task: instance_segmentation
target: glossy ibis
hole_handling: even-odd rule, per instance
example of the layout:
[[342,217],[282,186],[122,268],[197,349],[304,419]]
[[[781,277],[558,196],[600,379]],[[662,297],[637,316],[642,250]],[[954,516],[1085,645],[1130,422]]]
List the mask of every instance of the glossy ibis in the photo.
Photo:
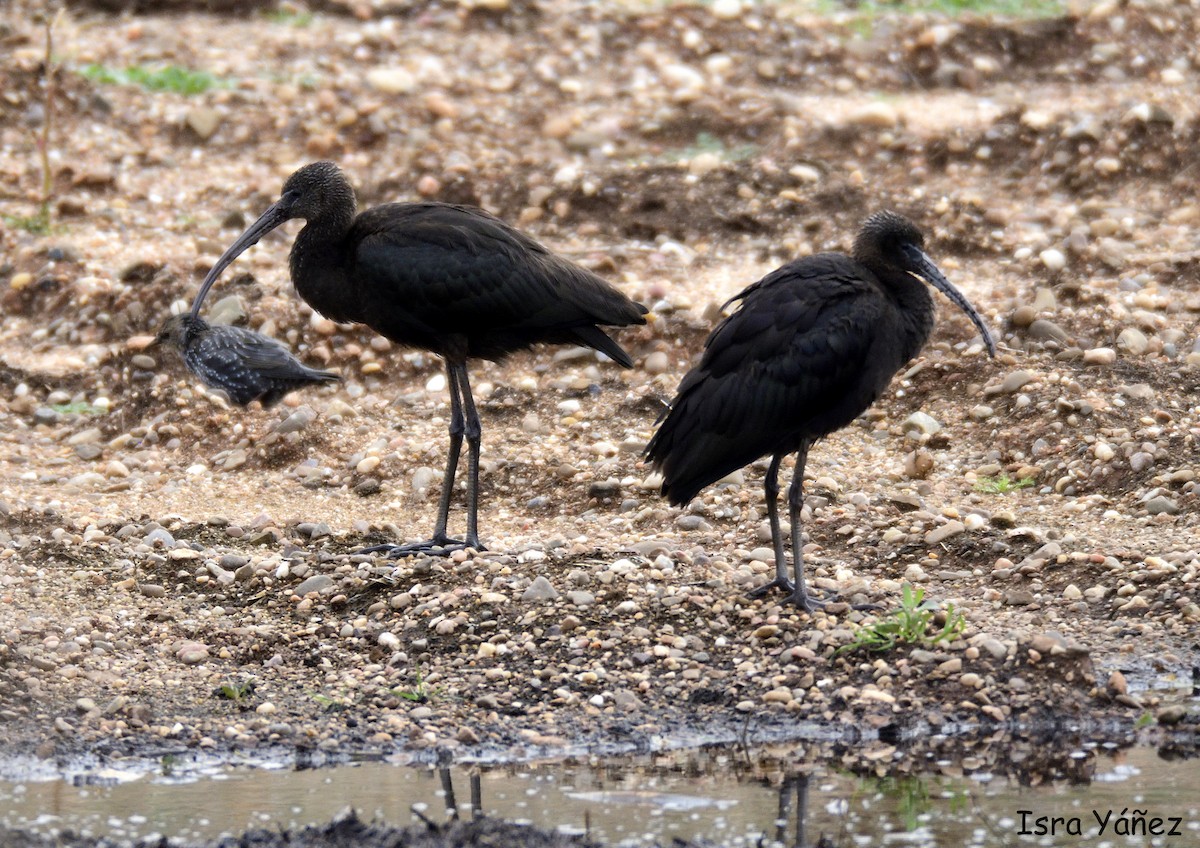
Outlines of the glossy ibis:
[[[792,261],[752,284],[724,305],[742,302],[708,337],[700,363],[682,379],[675,399],[648,446],[645,456],[663,475],[662,492],[673,505],[684,505],[707,485],[761,457],[772,456],[764,483],[776,568],[775,580],[751,594],[758,596],[777,586],[790,593],[786,601],[810,611],[824,604],[807,593],[803,572],[800,517],[807,452],[815,441],[850,423],[878,398],[897,371],[921,350],[933,327],[934,303],[922,279],[946,294],[977,326],[990,356],[996,355],[993,337],[977,312],[924,253],[921,231],[899,214],[883,211],[869,217],[856,237],[852,256],[827,252]],[[795,581],[789,580],[777,505],[779,467],[789,452],[798,455],[788,498]]]
[[233,403],[244,406],[258,399],[266,409],[279,402],[287,393],[307,385],[341,380],[336,373],[313,369],[298,361],[283,344],[265,335],[243,328],[226,325],[211,325],[191,312],[169,317],[156,336],[155,342],[178,349],[187,367],[209,387],[223,391]]
[[[595,274],[550,252],[536,241],[483,210],[469,206],[431,202],[383,204],[356,214],[355,192],[341,170],[331,162],[314,162],[296,171],[285,182],[281,195],[223,254],[205,278],[192,309],[195,313],[214,281],[231,262],[270,231],[289,219],[306,220],[290,252],[290,274],[297,293],[319,313],[336,322],[364,324],[402,347],[423,349],[440,355],[445,362],[450,396],[449,450],[434,533],[430,540],[406,545],[385,545],[367,549],[397,556],[420,552],[443,554],[466,547],[481,549],[477,528],[480,424],[468,379],[467,361],[478,358],[495,361],[538,343],[580,344],[596,349],[626,368],[633,364],[628,354],[598,327],[643,324],[646,311]],[[468,442],[467,531],[463,540],[447,535],[448,513],[463,438]]]

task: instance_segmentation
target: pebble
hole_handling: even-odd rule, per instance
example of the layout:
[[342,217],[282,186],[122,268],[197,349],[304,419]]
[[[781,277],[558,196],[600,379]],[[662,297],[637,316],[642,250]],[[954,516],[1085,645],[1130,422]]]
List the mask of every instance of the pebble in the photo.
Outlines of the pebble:
[[183,664],[190,665],[194,665],[202,662],[209,658],[209,650],[207,646],[201,643],[192,641],[188,641],[183,643],[176,652],[176,656]]
[[702,152],[691,158],[688,163],[688,173],[694,176],[703,176],[712,172],[721,166],[722,160],[718,154],[710,152]]
[[1040,252],[1039,259],[1046,268],[1054,273],[1063,270],[1066,265],[1066,257],[1062,250],[1055,248],[1049,248]]
[[155,547],[170,548],[175,545],[175,539],[168,531],[160,527],[157,527],[148,532],[144,538],[145,544]]
[[283,435],[302,431],[310,425],[317,417],[316,413],[310,406],[301,406],[273,427],[274,432]]
[[99,441],[102,435],[99,428],[93,428],[84,429],[72,435],[67,439],[66,443],[71,446],[94,443]]
[[1037,318],[1037,312],[1036,308],[1030,305],[1020,305],[1010,314],[1010,320],[1014,327],[1021,328],[1026,328],[1031,326]]
[[655,351],[645,358],[644,369],[647,373],[654,374],[659,374],[666,373],[670,367],[670,363],[668,355],[664,352],[660,351]]
[[1111,348],[1105,347],[1099,347],[1084,351],[1083,356],[1083,361],[1085,364],[1106,365],[1112,365],[1117,359],[1116,351]]
[[386,650],[394,651],[399,650],[401,643],[400,638],[390,631],[383,631],[377,637],[377,644]]
[[588,497],[598,499],[610,498],[618,496],[621,492],[621,485],[618,480],[611,478],[603,481],[594,481],[589,484],[587,491]]
[[910,414],[902,423],[902,429],[906,432],[915,430],[924,435],[933,435],[937,433],[942,429],[942,425],[937,420],[922,411],[917,411]]
[[869,103],[857,109],[848,116],[849,123],[864,127],[885,129],[895,127],[899,121],[899,116],[895,108],[882,100],[877,100]]
[[1131,327],[1123,329],[1117,339],[1117,347],[1133,355],[1141,355],[1147,350],[1149,343],[1147,336],[1140,330],[1136,328]]
[[710,8],[713,16],[721,20],[732,20],[741,17],[743,12],[743,8],[741,0],[714,0]]
[[1156,715],[1156,719],[1159,724],[1165,726],[1172,726],[1180,723],[1189,716],[1187,707],[1181,704],[1172,704],[1160,709]]
[[1032,372],[1024,369],[1020,369],[1007,374],[1000,383],[987,386],[984,390],[984,395],[1013,394],[1033,380],[1035,376]]
[[1015,606],[1022,606],[1035,603],[1035,599],[1033,593],[1027,589],[1021,588],[1009,590],[1005,593],[1003,601],[1006,605]]
[[1008,648],[1004,643],[997,639],[991,637],[982,639],[977,643],[977,647],[985,651],[997,660],[1001,660],[1005,659],[1008,653]]
[[1028,329],[1030,337],[1040,341],[1053,341],[1065,345],[1071,340],[1069,334],[1057,324],[1047,319],[1037,319],[1030,324]]
[[791,689],[784,687],[778,687],[767,692],[762,696],[762,700],[766,703],[781,703],[786,704],[793,700]]
[[1148,500],[1145,504],[1145,508],[1150,515],[1155,515],[1164,514],[1173,515],[1177,514],[1180,510],[1178,503],[1173,499],[1164,495],[1159,495]]
[[538,575],[531,583],[521,595],[521,600],[526,601],[547,601],[557,599],[560,595],[547,578],[544,576]]
[[406,69],[397,67],[380,67],[369,70],[366,74],[366,81],[368,85],[380,92],[390,94],[403,94],[412,92],[418,84],[415,76]]
[[925,542],[931,545],[935,545],[965,532],[966,528],[963,522],[956,520],[952,520],[940,526],[932,529],[925,534]]
[[185,123],[201,141],[208,141],[216,132],[222,123],[223,117],[219,111],[210,107],[200,106],[188,110],[184,119]]
[[1030,109],[1023,112],[1020,117],[1021,124],[1035,131],[1041,131],[1050,127],[1054,124],[1054,120],[1053,116],[1046,112]]
[[678,517],[675,522],[677,527],[682,530],[689,531],[706,530],[711,529],[711,526],[702,516],[690,514],[686,514]]
[[211,324],[224,324],[233,325],[240,324],[246,321],[248,317],[246,304],[240,295],[226,295],[215,302],[211,307],[207,318]]
[[295,594],[301,597],[313,592],[320,593],[334,585],[334,579],[326,574],[316,574],[305,579],[293,589]]
[[431,467],[425,466],[420,466],[411,474],[411,486],[414,493],[426,493],[438,482],[441,475],[439,471]]

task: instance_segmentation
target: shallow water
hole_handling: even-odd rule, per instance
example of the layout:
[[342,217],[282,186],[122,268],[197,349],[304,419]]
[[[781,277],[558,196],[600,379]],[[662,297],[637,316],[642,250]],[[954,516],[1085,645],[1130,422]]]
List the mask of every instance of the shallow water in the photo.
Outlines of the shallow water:
[[988,756],[967,755],[958,761],[929,758],[917,773],[895,773],[894,753],[881,746],[875,775],[851,774],[828,756],[810,763],[795,745],[752,751],[694,751],[601,760],[432,768],[373,761],[316,769],[261,765],[219,768],[191,768],[180,762],[156,773],[111,768],[51,779],[0,782],[0,823],[44,832],[65,828],[95,835],[213,837],[254,827],[292,828],[328,820],[347,805],[396,826],[412,823],[414,806],[434,822],[444,820],[449,806],[466,818],[478,807],[486,814],[594,836],[617,846],[671,845],[674,838],[721,846],[815,845],[823,835],[835,846],[1004,846],[1018,844],[1063,846],[1200,845],[1200,759],[1171,759],[1146,746],[1118,750],[1086,743],[1047,760],[1038,757],[1036,746],[999,769],[989,768]]

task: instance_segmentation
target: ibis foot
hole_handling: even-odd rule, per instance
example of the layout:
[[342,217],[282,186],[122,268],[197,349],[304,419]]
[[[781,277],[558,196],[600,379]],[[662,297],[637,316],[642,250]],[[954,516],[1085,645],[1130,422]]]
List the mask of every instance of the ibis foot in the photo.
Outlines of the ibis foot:
[[478,551],[487,550],[477,541],[473,542],[455,539],[448,537],[436,537],[428,540],[399,545],[393,544],[381,544],[362,549],[355,553],[362,554],[382,554],[385,558],[394,559],[418,555],[429,556],[448,556],[457,551],[472,548]]
[[746,596],[751,599],[756,599],[765,596],[775,589],[779,589],[794,594],[795,588],[792,581],[781,577],[777,577],[771,581],[746,593]]
[[823,608],[828,602],[817,598],[808,593],[804,588],[797,588],[792,581],[782,577],[778,577],[770,582],[747,593],[747,598],[756,599],[764,596],[776,589],[780,589],[790,594],[781,602],[786,605],[792,605],[811,613]]

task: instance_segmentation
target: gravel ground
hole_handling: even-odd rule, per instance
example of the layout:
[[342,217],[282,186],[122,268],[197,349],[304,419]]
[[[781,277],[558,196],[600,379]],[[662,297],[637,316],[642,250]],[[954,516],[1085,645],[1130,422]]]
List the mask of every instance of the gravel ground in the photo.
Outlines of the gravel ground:
[[[1167,690],[1192,684],[1200,561],[1197,508],[1200,220],[1200,20],[1194,4],[1100,3],[1069,17],[1030,21],[804,14],[722,0],[703,8],[461,2],[457,5],[326,4],[316,16],[105,16],[78,2],[55,29],[59,71],[52,152],[56,225],[48,235],[22,228],[40,193],[41,33],[22,2],[0,14],[0,303],[0,708],[10,752],[52,758],[257,749],[503,758],[739,739],[801,738],[815,727],[903,737],[913,729],[992,728],[1047,719],[1197,722]],[[147,345],[155,328],[300,163],[335,158],[357,184],[363,204],[421,197],[483,205],[652,307],[652,322],[617,334],[637,365],[626,372],[584,350],[547,348],[471,369],[483,421],[481,533],[489,552],[391,563],[352,553],[366,543],[424,538],[431,528],[446,445],[447,393],[438,360],[316,316],[290,292],[285,260],[295,226],[266,239],[231,268],[208,302],[213,313],[286,340],[308,364],[339,370],[345,383],[295,394],[274,411],[232,409]],[[759,463],[708,489],[683,511],[666,507],[639,453],[727,298],[784,260],[820,249],[847,249],[860,220],[883,206],[905,212],[926,230],[929,252],[1003,338],[1001,355],[989,361],[966,319],[941,300],[934,340],[873,409],[810,455],[805,552],[817,588],[892,607],[905,581],[965,614],[968,628],[953,644],[870,656],[839,651],[873,615],[837,602],[813,617],[743,594],[770,573]],[[219,85],[195,97],[91,79],[77,72],[94,64],[110,69],[167,64],[210,72]]]

